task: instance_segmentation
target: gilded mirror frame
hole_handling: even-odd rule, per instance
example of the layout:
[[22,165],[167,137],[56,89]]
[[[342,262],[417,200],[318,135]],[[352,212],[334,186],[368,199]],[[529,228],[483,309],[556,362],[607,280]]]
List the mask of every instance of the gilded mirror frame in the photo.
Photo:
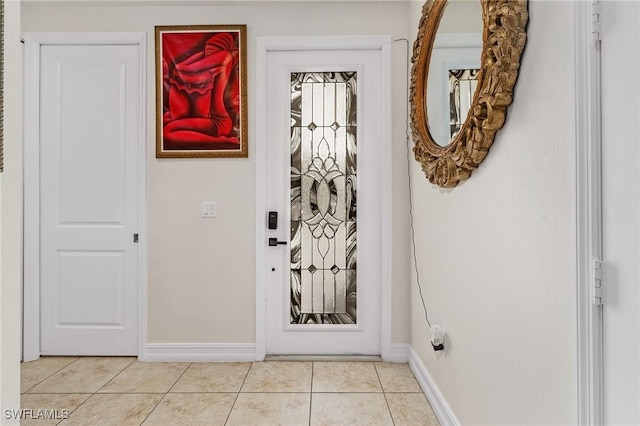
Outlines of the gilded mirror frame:
[[428,88],[427,83],[431,55],[439,24],[448,0],[427,0],[423,7],[416,40],[413,47],[410,94],[411,111],[410,116],[415,157],[431,183],[447,188],[454,187],[471,176],[472,171],[484,160],[494,140],[496,132],[503,126],[506,118],[506,109],[513,101],[513,89],[518,75],[520,60],[526,41],[526,26],[528,19],[527,0],[481,0],[483,27],[482,35],[483,43],[477,87],[468,115],[459,133],[445,146],[439,146],[434,140],[429,129],[426,101]]

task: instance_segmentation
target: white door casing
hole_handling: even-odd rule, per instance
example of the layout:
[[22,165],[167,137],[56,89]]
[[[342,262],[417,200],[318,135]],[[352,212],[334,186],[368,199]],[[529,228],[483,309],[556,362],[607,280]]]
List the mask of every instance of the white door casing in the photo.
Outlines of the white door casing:
[[576,71],[576,204],[575,208],[576,220],[576,249],[577,337],[578,349],[577,354],[578,380],[577,417],[579,424],[592,425],[603,423],[602,350],[603,345],[602,324],[602,305],[594,305],[593,292],[593,259],[602,259],[602,210],[601,141],[600,128],[601,124],[600,103],[600,56],[599,41],[594,40],[593,31],[593,5],[585,2],[576,2],[574,6],[576,19],[575,31]]
[[[387,356],[390,343],[390,323],[389,288],[390,258],[387,242],[390,238],[389,202],[390,172],[390,146],[384,142],[389,130],[388,87],[388,37],[334,37],[293,39],[282,38],[262,38],[258,40],[258,80],[264,80],[265,91],[258,94],[258,117],[258,137],[265,134],[263,155],[258,154],[258,160],[257,207],[257,359],[267,354],[381,354]],[[289,325],[290,246],[267,247],[267,238],[272,237],[289,241],[290,148],[289,109],[291,102],[291,71],[358,71],[358,177],[357,181],[358,207],[358,322],[353,325]],[[266,230],[266,214],[271,210],[279,212],[278,230]]]
[[[614,424],[637,424],[640,417],[640,382],[638,306],[640,302],[638,289],[639,261],[640,180],[638,172],[637,121],[639,104],[637,79],[626,78],[637,75],[640,62],[638,57],[640,10],[636,2],[612,1],[575,2],[576,30],[577,206],[578,349],[578,423],[587,425]],[[600,295],[595,292],[595,280],[599,280]],[[603,261],[596,270],[594,260]]]
[[[40,34],[26,34],[25,147],[25,301],[24,360],[35,359],[40,355],[136,355],[144,343],[144,235],[140,235],[144,227],[144,115],[145,34]],[[134,242],[134,234],[139,234],[138,242]]]

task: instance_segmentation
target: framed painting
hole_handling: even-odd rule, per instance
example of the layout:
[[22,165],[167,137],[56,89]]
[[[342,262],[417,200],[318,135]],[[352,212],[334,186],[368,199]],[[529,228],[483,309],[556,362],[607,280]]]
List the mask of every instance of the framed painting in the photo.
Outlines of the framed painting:
[[246,25],[199,25],[195,26],[155,26],[157,123],[156,158],[244,157],[248,157],[247,112]]

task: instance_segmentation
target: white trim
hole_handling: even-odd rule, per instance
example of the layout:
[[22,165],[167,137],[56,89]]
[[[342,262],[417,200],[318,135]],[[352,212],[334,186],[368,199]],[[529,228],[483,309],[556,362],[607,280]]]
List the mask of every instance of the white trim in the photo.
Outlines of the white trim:
[[409,346],[409,365],[413,373],[421,387],[441,425],[459,425],[460,423],[446,401],[424,365],[413,348]]
[[256,360],[256,345],[252,344],[220,343],[216,344],[181,343],[167,344],[145,344],[145,355],[138,358],[142,361],[167,362],[250,362]]
[[[71,32],[29,32],[24,35],[25,44],[30,41],[39,45],[64,45],[66,44],[85,45],[116,44],[121,45],[141,45],[146,39],[146,33],[142,32]],[[84,37],[83,39],[77,39],[80,35]]]
[[154,7],[152,6],[167,7],[208,6],[227,6],[230,4],[242,3],[246,5],[260,4],[265,0],[125,0],[34,0],[20,0],[27,7],[48,7],[53,5],[58,6],[77,6],[83,3],[96,7],[116,7],[121,6],[126,3],[127,6],[136,7]]
[[[266,156],[266,145],[262,139],[259,143],[255,142],[253,147],[256,162],[256,272],[256,361],[263,361],[266,356],[266,290],[265,285],[266,275],[265,251],[261,247],[265,244],[266,238],[265,224],[267,220],[265,216],[266,202]],[[267,53],[268,47],[265,38],[258,37],[256,41],[256,111],[267,111],[266,69],[267,65]],[[250,135],[257,135],[258,130],[263,130],[267,128],[266,114],[258,113],[255,116],[255,130],[250,132]]]
[[[257,60],[263,59],[264,63],[257,63],[266,70],[266,53],[269,51],[287,51],[304,50],[308,51],[319,50],[381,50],[385,45],[390,43],[390,37],[386,35],[357,35],[355,36],[287,36],[265,37],[257,37]],[[263,89],[259,89],[262,91],[267,92]]]
[[140,235],[138,257],[138,350],[138,358],[145,355],[147,338],[147,305],[148,283],[148,244],[146,243],[150,234],[147,225],[147,212],[146,208],[147,192],[147,104],[147,33],[138,33],[141,37],[139,41],[141,60],[140,89],[141,87],[140,122],[140,166],[139,185],[141,192],[138,194],[139,198],[139,216],[138,221],[139,227],[138,231]]
[[408,344],[390,344],[390,352],[388,357],[383,359],[384,361],[398,363],[408,363],[409,359],[409,354],[411,346]]
[[40,81],[39,77],[40,63],[40,42],[32,39],[31,34],[25,34],[24,63],[24,161],[24,195],[23,199],[24,209],[24,228],[23,292],[23,361],[30,361],[37,360],[40,355],[40,323],[39,316],[40,312],[39,269],[39,229],[40,225],[39,216],[40,207],[39,174],[39,130],[40,126],[39,105]]
[[382,117],[386,118],[381,125],[382,130],[381,153],[381,171],[380,182],[381,204],[380,210],[381,230],[380,242],[381,246],[381,263],[380,267],[381,287],[381,300],[380,304],[381,322],[381,350],[380,355],[383,360],[388,361],[394,355],[391,341],[392,313],[392,293],[391,284],[393,280],[392,264],[391,260],[392,256],[391,248],[393,244],[392,235],[392,167],[391,160],[393,156],[393,140],[391,124],[392,87],[391,64],[391,42],[390,37],[381,47],[382,74],[381,78],[382,90],[381,97]]
[[139,295],[138,318],[139,342],[138,346],[139,356],[143,350],[146,339],[147,271],[146,218],[146,149],[147,63],[146,32],[118,33],[25,33],[24,126],[24,277],[23,300],[23,360],[30,361],[38,359],[40,355],[40,226],[39,149],[40,141],[39,137],[40,119],[39,109],[40,101],[39,73],[40,69],[40,50],[42,45],[69,44],[104,44],[135,45],[140,48],[140,109],[141,137],[138,197],[140,241],[139,250]]
[[575,96],[576,106],[576,201],[575,205],[576,225],[576,277],[577,331],[577,414],[578,424],[590,425],[590,405],[589,390],[590,386],[589,359],[590,334],[588,301],[590,295],[585,290],[585,286],[579,283],[588,281],[589,277],[587,270],[589,256],[588,239],[588,216],[587,212],[588,186],[588,156],[586,144],[581,144],[577,141],[587,140],[589,132],[587,99],[588,81],[587,71],[588,63],[588,56],[583,35],[586,23],[582,17],[584,7],[582,2],[576,2],[574,9],[575,17],[575,33],[574,44],[575,56],[576,92]]
[[599,43],[593,41],[591,32],[592,14],[591,2],[576,2],[574,6],[575,21],[574,38],[576,82],[575,86],[576,156],[576,199],[575,204],[576,230],[576,268],[577,340],[577,413],[578,425],[596,425],[604,423],[603,374],[603,307],[592,303],[592,263],[594,259],[602,259],[602,199],[600,87]]
[[[267,63],[267,52],[272,51],[311,50],[382,50],[383,83],[387,86],[383,91],[383,115],[386,119],[383,125],[383,133],[387,140],[391,141],[391,60],[390,37],[386,35],[374,35],[372,36],[328,36],[316,37],[312,36],[292,37],[256,37],[256,127],[252,134],[256,135],[254,146],[256,161],[256,352],[256,360],[263,360],[266,355],[266,268],[264,251],[266,246],[266,196],[266,163],[266,119],[267,97],[266,77]],[[391,144],[383,144],[385,151],[382,157],[382,170],[385,177],[381,182],[381,218],[382,222],[381,237],[382,249],[381,276],[381,357],[386,360],[391,354],[391,242]]]

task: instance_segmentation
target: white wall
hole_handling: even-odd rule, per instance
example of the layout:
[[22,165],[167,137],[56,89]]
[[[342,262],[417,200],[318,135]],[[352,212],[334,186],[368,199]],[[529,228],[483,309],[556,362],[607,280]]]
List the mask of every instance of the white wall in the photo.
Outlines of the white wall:
[[5,1],[4,44],[4,171],[0,176],[0,359],[0,424],[18,424],[17,420],[5,418],[4,409],[18,409],[20,402],[20,380],[19,365],[21,353],[21,282],[22,266],[21,262],[22,242],[22,188],[21,184],[22,160],[21,140],[22,135],[22,48],[20,42],[20,3],[15,0]]
[[[256,36],[293,35],[390,34],[394,38],[407,37],[408,2],[295,2],[227,4],[204,6],[153,6],[92,5],[87,2],[54,6],[26,2],[22,14],[22,31],[146,31],[149,39],[148,102],[148,244],[149,250],[148,343],[255,343],[255,183],[254,131],[255,113],[255,40]],[[155,159],[154,25],[218,24],[246,22],[248,30],[249,159]],[[409,339],[409,274],[407,270],[406,185],[406,160],[404,156],[406,47],[399,42],[393,49],[394,75],[393,142],[400,148],[394,154],[394,212],[393,309],[392,342],[406,343]],[[217,201],[218,218],[202,220],[199,216],[200,201]]]
[[605,425],[640,425],[640,290],[638,286],[640,279],[640,152],[638,144],[640,108],[640,86],[637,78],[640,73],[640,7],[638,2],[605,1],[602,6],[602,65],[603,211],[603,258],[606,264],[604,320],[605,358],[604,373]]
[[[576,422],[576,397],[575,218],[574,205],[575,193],[573,60],[573,3],[568,1],[534,1],[529,2],[528,40],[515,93],[515,102],[510,108],[505,126],[498,134],[487,158],[466,182],[451,190],[442,190],[428,183],[416,162],[413,168],[418,266],[431,321],[445,327],[447,348],[445,354],[433,352],[429,343],[429,333],[415,283],[412,294],[412,344],[453,412],[461,424],[572,424]],[[415,26],[420,15],[419,4],[412,3]]]

